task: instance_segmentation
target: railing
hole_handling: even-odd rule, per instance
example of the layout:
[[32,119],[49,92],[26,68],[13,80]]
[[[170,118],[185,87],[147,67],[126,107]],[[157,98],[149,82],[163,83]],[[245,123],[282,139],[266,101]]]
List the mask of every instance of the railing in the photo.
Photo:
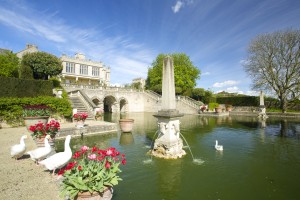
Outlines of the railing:
[[146,90],[145,93],[146,94],[150,97],[156,100],[157,100],[161,99],[161,95],[158,94],[150,90]]
[[187,96],[177,96],[177,99],[182,101],[184,103],[196,109],[199,109],[202,104],[203,106],[203,103],[199,101],[197,101]]
[[80,90],[81,89],[97,89],[109,91],[120,91],[131,92],[135,92],[140,91],[132,88],[116,87],[105,86],[95,85],[85,85],[71,84],[61,83],[61,86],[65,88],[72,88]]
[[80,90],[75,90],[77,91],[73,91],[68,94],[71,96],[76,96],[80,98],[83,104],[87,107],[90,112],[90,114],[94,114],[95,109],[99,107],[95,105],[91,100],[84,92]]

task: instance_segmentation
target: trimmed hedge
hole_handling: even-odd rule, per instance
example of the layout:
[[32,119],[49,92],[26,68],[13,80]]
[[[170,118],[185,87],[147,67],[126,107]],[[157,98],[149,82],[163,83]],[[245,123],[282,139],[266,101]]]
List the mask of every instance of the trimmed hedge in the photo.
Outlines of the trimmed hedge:
[[235,106],[259,106],[259,97],[255,96],[235,96],[233,97],[217,97],[216,102],[220,104],[229,104]]
[[40,97],[32,98],[0,98],[0,121],[3,120],[10,124],[14,126],[18,126],[18,124],[22,124],[23,120],[22,114],[23,112],[23,106],[28,105],[45,105],[49,106],[52,110],[53,114],[57,114],[65,117],[66,118],[71,118],[72,116],[72,108],[70,102],[65,98],[59,98],[44,96],[38,96]]
[[52,90],[53,88],[53,83],[52,81],[40,80],[35,80],[21,79],[9,77],[2,77],[1,75],[0,80],[0,98],[3,97],[26,97],[47,96],[52,96],[53,94]]

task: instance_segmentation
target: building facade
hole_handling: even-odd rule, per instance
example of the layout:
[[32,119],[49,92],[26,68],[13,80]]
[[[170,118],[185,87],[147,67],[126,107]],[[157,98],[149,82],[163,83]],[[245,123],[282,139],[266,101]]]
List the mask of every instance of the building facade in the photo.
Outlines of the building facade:
[[[102,62],[93,61],[89,59],[86,59],[85,55],[81,53],[76,53],[74,57],[70,57],[63,54],[60,59],[62,62],[63,68],[62,72],[59,76],[62,83],[67,84],[97,86],[110,86],[110,68],[105,66]],[[39,52],[37,45],[27,44],[25,49],[17,53],[16,52],[17,57],[22,58],[25,54],[30,53]]]
[[61,59],[63,67],[62,73],[60,77],[62,82],[66,84],[88,85],[97,86],[109,86],[110,84],[110,68],[105,66],[102,62],[98,62],[90,60],[91,59],[86,59],[84,54],[80,53],[76,53],[74,57],[69,57],[65,55],[62,55]]

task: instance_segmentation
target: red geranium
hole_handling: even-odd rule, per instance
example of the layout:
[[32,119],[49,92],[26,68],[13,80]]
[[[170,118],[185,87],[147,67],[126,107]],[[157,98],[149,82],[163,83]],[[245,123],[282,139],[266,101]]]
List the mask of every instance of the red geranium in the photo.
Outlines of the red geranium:
[[50,122],[45,125],[44,123],[40,122],[36,124],[29,127],[29,130],[33,133],[30,135],[34,138],[38,138],[46,136],[46,135],[50,135],[51,138],[55,137],[56,133],[57,134],[60,129],[60,124],[59,122],[55,120],[51,120]]
[[88,116],[88,114],[83,112],[83,113],[78,112],[78,113],[73,114],[73,119],[76,121],[81,121],[79,120],[85,121]]

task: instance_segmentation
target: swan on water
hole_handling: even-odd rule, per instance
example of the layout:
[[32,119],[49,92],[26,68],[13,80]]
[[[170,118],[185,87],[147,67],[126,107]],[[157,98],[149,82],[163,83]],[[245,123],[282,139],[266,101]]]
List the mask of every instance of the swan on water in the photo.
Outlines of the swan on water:
[[219,151],[223,151],[223,145],[218,145],[218,140],[216,140],[215,149]]
[[55,170],[58,169],[62,168],[64,166],[68,163],[72,156],[72,152],[70,146],[71,135],[68,135],[65,140],[64,147],[64,152],[60,152],[53,155],[49,157],[44,160],[37,162],[42,165],[43,165],[49,170],[53,170],[52,175],[54,175]]

